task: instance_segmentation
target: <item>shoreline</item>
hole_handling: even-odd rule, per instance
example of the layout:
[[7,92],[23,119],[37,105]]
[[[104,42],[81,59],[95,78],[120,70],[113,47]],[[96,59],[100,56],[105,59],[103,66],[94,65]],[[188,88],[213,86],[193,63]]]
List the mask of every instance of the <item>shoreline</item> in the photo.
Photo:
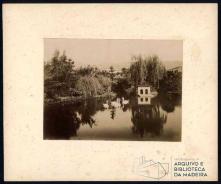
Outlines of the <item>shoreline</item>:
[[[115,97],[117,96],[117,94],[113,92],[109,93],[106,93],[101,95],[91,96],[86,96],[88,97],[82,96],[66,96],[60,97],[62,96],[55,98],[57,99],[48,98],[44,98],[44,105],[62,104],[74,103],[79,101],[84,100],[96,98],[100,98]],[[175,91],[168,91],[165,93],[170,94],[174,94],[178,95],[182,94],[182,93]],[[163,94],[163,93],[158,92],[158,95]]]
[[73,103],[83,100],[95,98],[101,98],[112,97],[116,97],[117,94],[112,92],[108,94],[107,94],[92,96],[86,96],[88,97],[82,96],[77,96],[79,97],[73,96],[69,96],[59,97],[55,99],[52,99],[44,98],[44,105],[58,104],[61,103],[65,104],[68,103]]

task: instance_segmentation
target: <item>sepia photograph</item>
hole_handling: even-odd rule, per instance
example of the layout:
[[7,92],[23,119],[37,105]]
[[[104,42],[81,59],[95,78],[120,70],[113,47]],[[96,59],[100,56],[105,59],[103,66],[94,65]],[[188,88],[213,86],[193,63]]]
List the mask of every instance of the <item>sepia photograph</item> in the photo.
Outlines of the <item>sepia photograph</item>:
[[43,138],[46,140],[110,140],[143,141],[173,141],[177,142],[181,141],[182,131],[182,70],[183,44],[182,40],[109,39],[69,39],[49,38],[44,40],[44,113]]
[[218,76],[218,49],[217,45],[218,33],[218,4],[176,3],[50,3],[7,4],[3,4],[3,73],[4,121],[3,125],[4,147],[4,181],[13,181],[118,181],[218,181],[218,176],[218,131]]

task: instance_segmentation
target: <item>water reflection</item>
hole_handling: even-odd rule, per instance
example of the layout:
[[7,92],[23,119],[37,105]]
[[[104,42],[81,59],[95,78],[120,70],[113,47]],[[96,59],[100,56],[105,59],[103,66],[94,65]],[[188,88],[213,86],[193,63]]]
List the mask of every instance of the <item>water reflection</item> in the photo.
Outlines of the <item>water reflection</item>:
[[[52,105],[45,105],[44,114],[44,139],[88,139],[93,138],[93,139],[126,140],[151,140],[156,137],[159,140],[166,140],[179,141],[181,132],[181,111],[176,108],[181,108],[181,98],[176,95],[159,95],[155,98],[147,97],[142,98],[138,97],[125,100],[125,104],[121,101],[120,106],[104,108],[103,104],[110,103],[118,99],[93,99],[83,100],[76,103],[65,105],[60,104]],[[166,135],[170,135],[169,137],[165,138]]]
[[64,108],[63,106],[53,105],[55,106],[46,107],[44,110],[44,138],[55,139],[69,139],[69,137],[73,135],[75,136],[77,135],[77,131],[80,127],[81,121],[82,120],[78,117],[76,112],[72,112],[71,109]]
[[175,106],[179,106],[181,105],[181,101],[180,96],[171,94],[162,94],[158,97],[161,99],[159,99],[163,110],[165,110],[167,112],[173,112],[175,108]]
[[151,103],[151,99],[153,99],[149,96],[140,96],[142,97],[138,97],[138,105],[150,105]]
[[142,137],[143,137],[145,133],[149,136],[153,137],[154,136],[158,136],[162,133],[163,129],[163,125],[166,121],[167,119],[167,115],[161,111],[159,105],[149,105],[149,103],[147,101],[145,107],[143,102],[141,106],[139,103],[139,98],[138,101],[138,105],[136,106],[132,106],[132,117],[131,119],[133,123],[132,130],[134,134],[139,134],[141,138]]
[[114,119],[116,114],[116,109],[114,108],[112,108],[110,112],[111,112],[111,119],[115,120]]

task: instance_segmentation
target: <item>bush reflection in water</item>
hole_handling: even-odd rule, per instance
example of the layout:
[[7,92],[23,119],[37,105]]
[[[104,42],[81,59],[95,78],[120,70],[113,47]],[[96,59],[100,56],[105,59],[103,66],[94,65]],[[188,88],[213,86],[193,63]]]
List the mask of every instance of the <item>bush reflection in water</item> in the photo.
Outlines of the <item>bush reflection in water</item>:
[[[44,139],[69,139],[74,136],[78,136],[78,132],[81,126],[88,126],[93,129],[95,126],[99,126],[99,124],[96,124],[95,114],[100,111],[106,111],[108,110],[103,108],[103,104],[108,100],[110,101],[114,99],[99,99],[91,98],[93,99],[84,100],[71,104],[63,104],[45,105],[44,114]],[[131,122],[127,122],[131,128],[132,136],[138,135],[140,137],[141,141],[145,134],[151,137],[154,137],[162,135],[164,124],[167,123],[167,114],[173,112],[176,106],[181,106],[181,97],[178,95],[167,94],[165,95],[158,95],[158,97],[151,99],[151,104],[144,104],[140,105],[137,98],[130,98],[129,104],[125,105],[121,104],[122,113],[129,111],[131,115]],[[122,114],[116,114],[116,108],[112,108],[109,110],[110,114],[109,118],[110,118],[114,121],[115,117]]]

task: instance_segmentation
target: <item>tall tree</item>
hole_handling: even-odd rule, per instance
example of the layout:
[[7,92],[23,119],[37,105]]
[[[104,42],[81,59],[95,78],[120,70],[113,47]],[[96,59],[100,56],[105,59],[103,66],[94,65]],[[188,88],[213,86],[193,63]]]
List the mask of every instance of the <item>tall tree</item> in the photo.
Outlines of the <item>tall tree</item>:
[[113,73],[114,71],[114,70],[113,66],[110,66],[110,72]]
[[131,80],[135,86],[141,85],[150,84],[156,88],[159,88],[159,80],[161,80],[166,73],[166,70],[162,63],[160,61],[158,56],[155,56],[143,57],[140,55],[136,56],[133,56],[132,59],[133,62],[130,67],[131,79]]
[[111,80],[113,81],[114,75],[114,72],[113,74],[114,70],[113,66],[110,66],[110,67]]
[[67,82],[69,81],[73,71],[74,65],[74,61],[72,59],[68,59],[64,51],[62,55],[61,56],[58,50],[56,50],[53,57],[51,61],[51,68],[50,72],[52,76],[53,80],[56,80],[60,82]]

